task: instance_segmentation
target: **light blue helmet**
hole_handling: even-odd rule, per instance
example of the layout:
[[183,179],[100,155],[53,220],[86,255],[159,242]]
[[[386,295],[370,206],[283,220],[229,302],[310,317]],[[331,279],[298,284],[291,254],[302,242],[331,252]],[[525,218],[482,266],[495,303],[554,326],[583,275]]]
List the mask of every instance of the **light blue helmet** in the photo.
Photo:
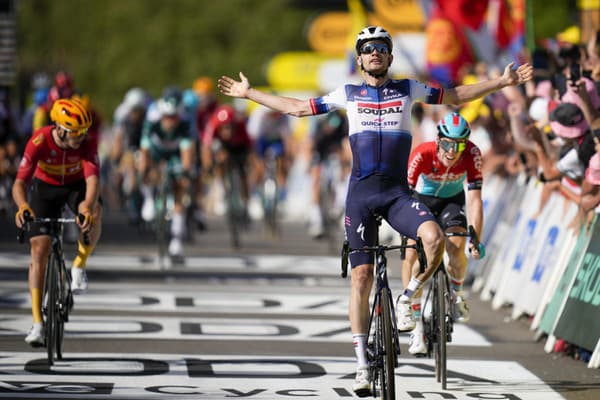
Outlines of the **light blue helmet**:
[[456,140],[463,140],[468,138],[471,132],[469,124],[458,112],[451,112],[444,116],[437,126],[438,130],[438,137],[443,137]]
[[198,108],[200,99],[196,93],[191,89],[187,89],[183,91],[182,97],[183,107],[187,110],[195,110]]

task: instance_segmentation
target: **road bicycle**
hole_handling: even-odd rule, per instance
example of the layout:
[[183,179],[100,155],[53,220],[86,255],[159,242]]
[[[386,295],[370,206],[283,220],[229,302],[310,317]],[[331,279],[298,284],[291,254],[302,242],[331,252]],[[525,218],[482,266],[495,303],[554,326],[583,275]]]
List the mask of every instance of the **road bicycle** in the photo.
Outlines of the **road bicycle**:
[[[450,286],[450,280],[443,260],[433,274],[430,286],[426,296],[425,305],[421,318],[423,322],[425,336],[427,344],[427,357],[431,358],[433,354],[435,361],[435,375],[437,382],[441,383],[443,391],[447,389],[447,343],[452,341],[453,326],[455,318],[454,311],[455,298]],[[477,235],[473,226],[469,225],[467,232],[445,232],[446,237],[458,236],[469,237],[474,246],[478,246],[479,242]],[[429,320],[424,317],[428,314],[427,307],[431,307]]]
[[[376,245],[359,248],[351,248],[348,241],[344,241],[342,252],[342,277],[347,277],[348,255],[352,252],[362,251],[367,252],[373,252],[375,256],[375,291],[369,321],[367,353],[372,380],[371,392],[376,398],[378,387],[380,399],[395,400],[395,369],[398,365],[398,357],[400,353],[399,337],[396,322],[394,304],[388,280],[386,252],[394,250],[404,250],[408,248],[415,249],[418,255],[419,264],[426,266],[426,259],[421,239],[417,238],[415,244],[387,245],[379,245],[378,232],[376,233]],[[381,222],[381,216],[376,216],[377,231]]]
[[242,182],[240,172],[229,157],[224,166],[224,171],[223,182],[225,191],[226,209],[227,224],[229,229],[232,248],[238,249],[241,246],[240,233],[242,225],[246,224],[245,206],[241,196]]
[[157,191],[155,202],[156,214],[156,235],[158,254],[158,262],[161,269],[166,268],[165,261],[168,255],[168,243],[170,236],[169,230],[174,202],[173,187],[174,182],[173,171],[166,162],[161,164],[160,169],[160,177],[161,181]]
[[277,175],[278,167],[281,162],[280,156],[278,156],[272,148],[266,150],[264,162],[265,164],[265,177],[262,184],[261,193],[262,205],[264,212],[264,219],[266,227],[271,237],[278,237],[280,232],[278,220],[278,208],[280,189],[277,180]]
[[[20,244],[24,242],[24,234],[34,224],[42,224],[47,228],[47,233],[51,238],[51,248],[46,267],[42,297],[43,301],[42,312],[45,331],[45,345],[47,352],[48,365],[53,365],[55,360],[62,360],[64,332],[64,324],[69,321],[69,314],[74,304],[71,288],[71,276],[65,267],[63,248],[63,229],[65,224],[71,224],[76,222],[75,218],[31,218],[26,215],[26,222],[22,229],[18,230],[17,238]],[[89,245],[89,237],[84,235],[84,243]],[[81,223],[83,216],[78,217]]]
[[321,170],[319,180],[319,208],[321,215],[323,227],[323,234],[327,240],[330,251],[336,251],[339,245],[339,241],[343,236],[343,227],[342,223],[343,215],[343,210],[336,206],[336,197],[340,195],[337,192],[343,173],[341,160],[337,154],[329,154],[325,160],[321,164]]

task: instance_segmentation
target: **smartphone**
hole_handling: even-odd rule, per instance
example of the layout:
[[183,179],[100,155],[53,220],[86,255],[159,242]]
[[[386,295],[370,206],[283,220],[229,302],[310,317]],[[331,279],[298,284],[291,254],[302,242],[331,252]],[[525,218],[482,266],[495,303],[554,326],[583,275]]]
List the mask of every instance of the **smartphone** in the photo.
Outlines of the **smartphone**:
[[581,69],[579,63],[573,62],[570,65],[570,76],[569,80],[574,83],[581,79]]

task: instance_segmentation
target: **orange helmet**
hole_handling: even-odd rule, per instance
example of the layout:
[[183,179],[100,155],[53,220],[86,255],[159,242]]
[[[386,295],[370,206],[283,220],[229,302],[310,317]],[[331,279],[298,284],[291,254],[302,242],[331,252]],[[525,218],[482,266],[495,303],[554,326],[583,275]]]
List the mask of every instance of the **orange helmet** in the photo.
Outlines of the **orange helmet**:
[[209,93],[213,93],[214,91],[214,84],[212,79],[208,77],[204,76],[197,78],[193,83],[192,89],[195,92],[199,95],[205,95]]
[[80,101],[73,99],[57,99],[53,105],[50,114],[51,119],[59,126],[64,129],[73,133],[77,132],[77,136],[87,133],[86,132],[92,124],[92,117],[90,113]]

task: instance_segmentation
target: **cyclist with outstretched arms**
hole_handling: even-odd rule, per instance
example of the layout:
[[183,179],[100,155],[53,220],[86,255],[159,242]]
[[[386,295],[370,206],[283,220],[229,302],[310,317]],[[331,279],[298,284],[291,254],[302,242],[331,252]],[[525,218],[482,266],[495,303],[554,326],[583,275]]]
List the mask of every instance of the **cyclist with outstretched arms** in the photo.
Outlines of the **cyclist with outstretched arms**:
[[[240,72],[240,82],[224,75],[219,81],[219,89],[226,95],[247,98],[284,113],[299,117],[324,113],[345,107],[349,124],[349,139],[353,157],[353,165],[346,203],[345,230],[351,249],[374,245],[376,229],[375,213],[382,215],[395,230],[411,238],[421,237],[428,261],[425,271],[412,279],[400,298],[408,302],[439,265],[444,249],[444,234],[426,206],[411,197],[407,180],[407,168],[411,145],[411,105],[416,101],[434,104],[460,104],[486,95],[507,86],[520,84],[532,78],[533,69],[527,63],[514,70],[511,62],[500,77],[487,81],[445,89],[437,89],[412,79],[393,80],[387,74],[393,60],[391,36],[383,28],[372,26],[363,29],[356,38],[356,61],[364,76],[363,84],[345,84],[325,96],[304,100],[265,93],[251,87],[247,78]],[[358,366],[353,390],[360,396],[370,395],[370,376],[366,354],[366,345],[369,316],[369,296],[373,281],[373,254],[358,251],[350,254],[352,269],[349,315]]]
[[[459,113],[451,112],[444,116],[437,126],[437,140],[422,143],[414,149],[410,156],[408,171],[408,183],[414,190],[414,196],[421,204],[425,204],[434,215],[444,232],[467,232],[467,217],[464,210],[466,204],[470,223],[479,237],[482,231],[483,221],[483,206],[481,190],[483,184],[481,151],[474,143],[468,140],[471,132],[468,122]],[[469,320],[469,310],[463,294],[463,282],[466,274],[467,262],[465,251],[466,237],[462,236],[447,237],[445,247],[449,260],[447,266],[455,302],[455,315],[458,321],[465,322]],[[421,316],[421,289],[413,294],[412,301],[397,301],[398,327],[400,331],[413,331],[409,343],[409,353],[416,355],[427,353]],[[402,279],[405,287],[412,277],[418,274],[419,267],[416,263],[417,253],[408,248],[402,268]],[[468,249],[474,259],[484,258],[485,248],[481,242],[476,247],[470,240]],[[466,197],[464,187],[466,181],[467,187]]]
[[[55,124],[41,128],[34,132],[26,146],[12,190],[13,198],[18,208],[15,220],[17,227],[23,227],[27,216],[43,218],[59,218],[66,204],[75,214],[84,215],[83,222],[77,221],[81,231],[89,233],[89,244],[85,244],[81,235],[78,244],[78,251],[71,270],[73,293],[86,290],[88,285],[85,264],[100,236],[101,224],[101,205],[99,201],[99,163],[97,151],[97,137],[88,135],[88,129],[92,123],[92,116],[79,100],[61,99],[54,102],[49,116]],[[34,347],[44,346],[44,328],[42,320],[42,294],[46,264],[51,245],[51,239],[43,225],[36,224],[30,229],[31,261],[29,271],[29,286],[32,306],[33,326],[24,341]],[[27,194],[28,185],[30,187],[29,200]]]

